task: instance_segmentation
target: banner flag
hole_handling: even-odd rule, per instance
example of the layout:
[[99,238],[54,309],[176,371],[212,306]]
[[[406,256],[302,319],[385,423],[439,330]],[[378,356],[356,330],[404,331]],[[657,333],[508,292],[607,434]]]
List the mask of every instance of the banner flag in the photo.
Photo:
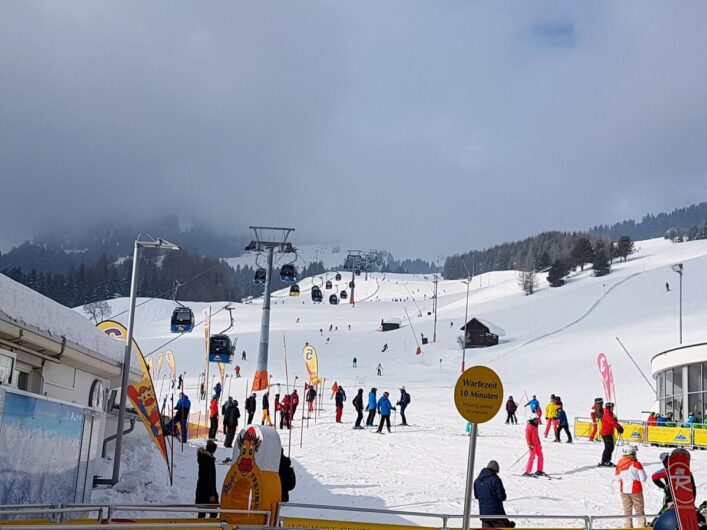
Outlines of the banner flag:
[[163,364],[164,356],[162,352],[161,351],[158,355],[157,366],[157,378],[158,380],[161,372],[161,369]]
[[[136,384],[129,384],[127,394],[137,413],[164,459],[169,466],[165,437],[163,432],[158,400],[151,376],[143,355],[137,343],[133,337],[132,348],[136,353],[142,376],[142,380]],[[127,329],[120,323],[110,320],[106,320],[97,324],[97,328],[115,339],[125,342],[127,338]]]
[[317,353],[314,347],[310,344],[306,344],[303,350],[303,357],[306,368],[309,376],[309,382],[312,386],[316,386],[320,381],[318,374],[318,358]]
[[597,359],[598,367],[602,381],[607,402],[615,402],[613,376],[611,366],[608,362],[606,355],[604,353],[600,353]]
[[147,366],[151,377],[154,376],[154,362],[152,356],[150,356],[147,360]]
[[169,350],[165,352],[167,364],[170,372],[170,376],[172,381],[176,381],[176,365],[174,356],[172,352]]

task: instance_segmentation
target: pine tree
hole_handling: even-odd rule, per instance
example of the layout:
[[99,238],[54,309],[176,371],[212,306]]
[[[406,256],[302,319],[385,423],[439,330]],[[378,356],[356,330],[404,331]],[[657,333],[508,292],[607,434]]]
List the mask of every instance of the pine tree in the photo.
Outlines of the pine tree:
[[555,260],[549,270],[547,278],[548,282],[551,287],[559,287],[565,284],[564,277],[569,273],[568,268],[566,263],[560,260]]
[[594,272],[594,276],[603,276],[609,274],[611,267],[608,254],[604,244],[602,241],[598,241],[594,251],[594,258],[592,268]]
[[634,252],[634,243],[630,236],[623,235],[619,239],[616,249],[616,255],[624,261],[626,261],[627,257]]
[[580,266],[580,268],[583,272],[586,263],[592,262],[594,254],[590,240],[586,237],[579,237],[575,242],[572,250],[571,255],[576,265]]

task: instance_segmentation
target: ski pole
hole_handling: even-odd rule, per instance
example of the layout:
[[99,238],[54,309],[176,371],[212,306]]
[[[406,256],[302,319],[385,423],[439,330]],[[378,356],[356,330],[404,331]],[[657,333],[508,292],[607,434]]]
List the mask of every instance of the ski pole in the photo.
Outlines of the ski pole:
[[524,453],[511,465],[509,469],[511,469],[521,461],[530,451],[530,449],[529,449]]
[[398,410],[394,409],[394,430],[397,431],[397,424],[396,419],[397,415],[397,411]]

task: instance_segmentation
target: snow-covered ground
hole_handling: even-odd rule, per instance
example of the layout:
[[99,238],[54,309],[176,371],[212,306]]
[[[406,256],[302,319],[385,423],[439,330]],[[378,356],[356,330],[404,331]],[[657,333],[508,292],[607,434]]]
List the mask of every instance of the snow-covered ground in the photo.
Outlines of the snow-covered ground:
[[[306,341],[317,347],[321,375],[344,386],[348,395],[343,424],[335,424],[333,402],[326,393],[322,418],[305,429],[301,449],[299,423],[291,447],[299,484],[291,496],[292,501],[450,513],[462,512],[468,438],[464,433],[465,422],[455,409],[451,392],[460,371],[462,353],[457,342],[464,317],[466,285],[461,281],[440,281],[437,342],[423,347],[423,356],[414,354],[420,332],[431,339],[433,331],[431,276],[375,274],[356,278],[356,305],[313,304],[310,299],[311,279],[301,281],[302,296],[296,299],[277,292],[272,307],[269,368],[273,384],[286,385],[283,344],[287,347],[289,381],[297,375],[300,392],[306,373],[300,352]],[[704,341],[704,323],[707,319],[707,241],[674,244],[658,239],[638,243],[639,251],[625,263],[614,263],[611,275],[596,279],[588,271],[574,274],[563,288],[549,289],[543,278],[536,293],[526,297],[517,285],[515,272],[491,272],[472,279],[468,314],[492,321],[507,331],[497,348],[467,350],[467,365],[490,365],[502,378],[506,398],[511,394],[522,406],[526,395],[537,394],[544,407],[551,392],[562,397],[571,422],[575,416],[586,417],[594,398],[603,394],[596,363],[598,352],[604,352],[613,366],[619,418],[636,419],[654,405],[654,394],[615,341],[618,335],[645,372],[649,374],[651,356],[678,343],[678,278],[669,265],[684,261],[684,343]],[[596,468],[601,446],[580,440],[573,444],[544,443],[546,470],[563,480],[521,478],[523,460],[512,466],[527,450],[523,435],[524,413],[521,406],[518,426],[504,425],[504,413],[480,427],[476,470],[492,458],[499,461],[508,496],[506,508],[509,513],[615,514],[622,512],[612,469]],[[173,306],[169,301],[155,300],[137,310],[135,335],[144,352],[173,350],[178,372],[185,372],[194,415],[206,405],[197,401],[196,380],[204,365],[202,327],[162,348],[171,336],[168,322]],[[138,457],[128,462],[118,491],[96,491],[95,500],[115,499],[125,502],[146,498],[140,484],[151,480],[155,500],[192,502],[196,468],[194,447],[176,456],[178,485],[170,489],[159,461],[140,447]],[[400,385],[405,385],[413,400],[407,412],[410,427],[397,427],[391,436],[351,429],[355,414],[350,404],[358,388],[386,390],[396,399]],[[225,390],[242,404],[253,374],[258,348],[261,305],[257,302],[235,306],[237,353],[246,350],[248,361],[235,360],[228,373],[239,363],[243,378],[227,380]],[[700,502],[707,477],[707,453],[698,451],[693,455]],[[640,448],[639,457],[649,469],[658,467],[659,448]],[[382,318],[401,317],[404,327],[384,334],[377,329]],[[647,482],[647,511],[654,512],[660,507],[661,493]],[[222,310],[212,320],[212,332],[227,328],[228,314]],[[127,309],[126,299],[112,300],[114,315]],[[346,275],[326,296],[345,287],[351,277]],[[206,304],[190,304],[198,318]],[[154,469],[145,470],[145,458],[152,458]],[[226,303],[210,303],[213,313]],[[378,363],[383,365],[383,376],[375,376]],[[228,450],[219,449],[218,458],[228,456]],[[218,466],[219,475],[224,476],[227,466]],[[666,281],[674,287],[670,293],[665,290]],[[390,349],[381,354],[384,342]]]

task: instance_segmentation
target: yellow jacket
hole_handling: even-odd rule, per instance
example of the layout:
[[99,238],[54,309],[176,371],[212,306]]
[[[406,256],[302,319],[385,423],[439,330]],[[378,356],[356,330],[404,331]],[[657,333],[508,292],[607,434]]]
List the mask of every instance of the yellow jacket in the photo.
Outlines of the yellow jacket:
[[545,417],[548,419],[553,419],[557,417],[557,405],[553,402],[549,402],[551,403],[548,403],[545,409]]

